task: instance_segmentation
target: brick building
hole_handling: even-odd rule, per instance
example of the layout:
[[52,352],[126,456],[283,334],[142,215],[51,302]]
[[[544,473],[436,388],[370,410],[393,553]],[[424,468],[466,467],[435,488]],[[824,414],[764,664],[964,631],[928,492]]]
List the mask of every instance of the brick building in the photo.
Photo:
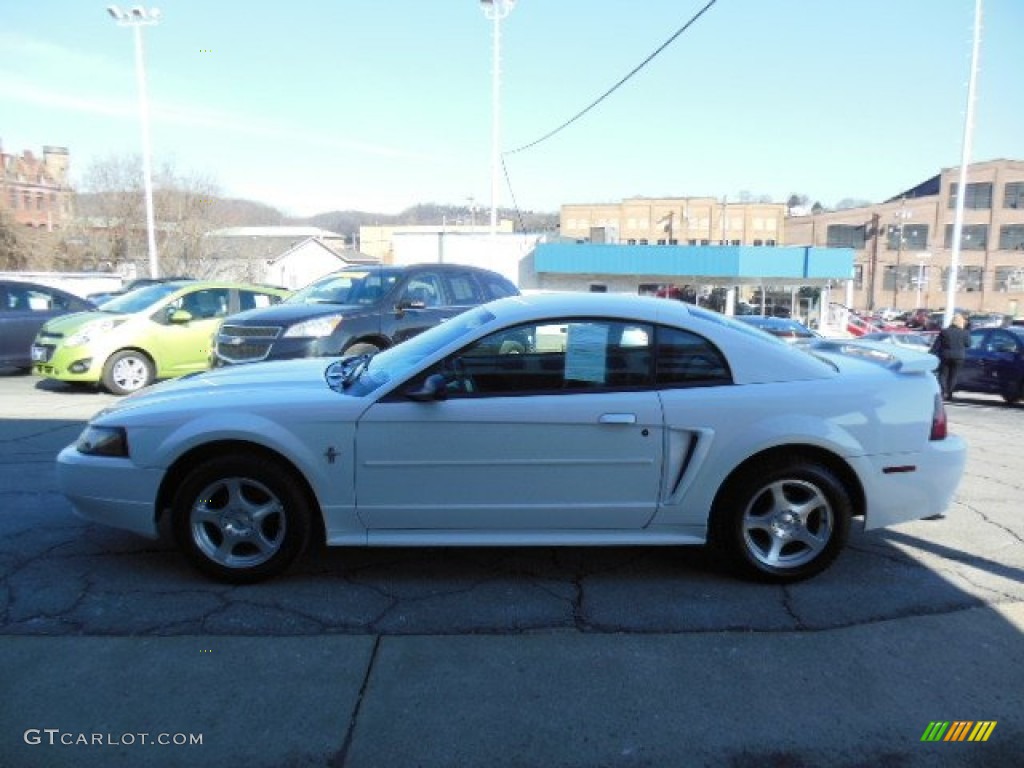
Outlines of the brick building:
[[[852,300],[855,308],[889,308],[944,307],[952,257],[952,240],[960,167],[951,167],[888,200],[863,207],[788,218],[786,224],[786,244],[855,248]],[[1024,308],[1024,161],[1001,159],[971,164],[968,168],[955,305],[968,310],[1019,314]]]
[[5,153],[0,143],[0,209],[6,210],[16,223],[30,227],[52,230],[61,227],[72,218],[71,191],[68,181],[69,151],[65,147],[44,146],[42,158],[38,158],[29,149],[18,155]]

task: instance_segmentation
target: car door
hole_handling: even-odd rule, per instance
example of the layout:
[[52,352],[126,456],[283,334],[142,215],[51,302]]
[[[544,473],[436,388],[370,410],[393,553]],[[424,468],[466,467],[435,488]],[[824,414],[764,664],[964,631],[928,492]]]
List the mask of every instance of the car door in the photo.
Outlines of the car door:
[[12,282],[0,287],[0,352],[0,360],[19,366],[31,365],[31,347],[35,336],[46,321],[69,312],[87,308],[86,304],[40,286]]
[[1022,345],[1014,333],[1001,329],[979,329],[970,333],[971,342],[963,370],[965,375],[960,377],[959,385],[966,389],[969,387],[979,391],[998,393],[1019,392],[1022,370]]
[[965,359],[957,379],[957,387],[967,391],[990,392],[990,384],[986,376],[987,365],[985,343],[988,333],[987,329],[976,329],[969,332],[968,339],[968,346],[965,352]]
[[[223,318],[229,314],[231,303],[231,290],[227,288],[213,288],[197,286],[183,292],[165,304],[149,318],[156,327],[149,341],[149,350],[156,361],[161,376],[173,376],[208,368],[210,364],[213,338]],[[180,310],[188,313],[187,317],[181,314]]]
[[[570,319],[563,323],[524,326],[487,337],[422,374],[367,409],[357,427],[356,482],[359,515],[368,529],[394,529],[492,531],[543,531],[583,529],[638,529],[647,524],[655,512],[662,472],[663,436],[661,404],[652,384],[650,327],[614,321]],[[422,385],[431,375],[444,377],[447,399],[416,402],[404,394]]]
[[443,278],[439,271],[416,271],[409,275],[397,291],[393,317],[388,319],[392,341],[396,344],[436,325],[451,316],[452,312]]

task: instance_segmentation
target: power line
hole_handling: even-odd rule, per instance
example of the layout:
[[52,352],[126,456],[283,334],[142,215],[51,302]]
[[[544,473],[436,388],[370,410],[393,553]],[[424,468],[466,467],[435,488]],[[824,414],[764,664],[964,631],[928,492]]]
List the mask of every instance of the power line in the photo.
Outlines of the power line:
[[630,79],[680,36],[717,2],[717,0],[710,0],[707,4],[660,46],[632,70],[593,102],[574,116],[545,135],[530,143],[509,151],[504,152],[503,155],[514,154],[533,147],[552,137],[566,128],[599,104]]
[[501,163],[507,186],[509,190],[512,199],[513,207],[519,220],[520,228],[522,232],[526,232],[521,210],[520,210],[518,205],[508,172],[504,157],[501,157]]

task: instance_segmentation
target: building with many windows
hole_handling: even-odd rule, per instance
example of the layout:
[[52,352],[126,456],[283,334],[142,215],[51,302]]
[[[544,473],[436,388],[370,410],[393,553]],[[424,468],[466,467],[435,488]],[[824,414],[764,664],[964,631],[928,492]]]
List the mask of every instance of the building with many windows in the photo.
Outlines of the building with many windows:
[[[852,299],[854,307],[867,309],[890,308],[945,307],[952,256],[953,230],[959,183],[959,167],[953,167],[888,200],[871,206],[788,218],[786,224],[786,244],[853,248],[855,252]],[[1024,161],[996,160],[972,164],[967,171],[955,306],[972,311],[998,312],[1016,315],[1024,311]]]
[[69,153],[65,147],[44,146],[41,160],[27,149],[20,155],[5,154],[0,145],[0,208],[6,209],[17,224],[52,230],[65,224],[72,216],[71,191],[68,181],[68,169]]
[[785,244],[786,207],[783,203],[727,202],[708,197],[656,198],[637,197],[610,204],[564,204],[560,211],[560,232],[563,237],[582,242],[634,245],[666,245],[699,246],[719,245],[742,246],[772,246]]

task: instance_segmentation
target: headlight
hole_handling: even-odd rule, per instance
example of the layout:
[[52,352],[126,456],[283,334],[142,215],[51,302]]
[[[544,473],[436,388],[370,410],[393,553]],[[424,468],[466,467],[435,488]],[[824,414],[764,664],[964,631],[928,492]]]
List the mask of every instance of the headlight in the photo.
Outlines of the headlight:
[[310,337],[317,338],[330,336],[342,320],[342,315],[338,314],[319,317],[299,323],[290,327],[284,332],[283,337]]
[[89,425],[83,430],[76,443],[76,449],[81,453],[87,455],[117,457],[129,457],[126,430],[121,427],[104,427]]
[[89,323],[64,340],[64,346],[73,347],[84,345],[99,336],[110,331],[120,323],[120,322],[110,319]]

